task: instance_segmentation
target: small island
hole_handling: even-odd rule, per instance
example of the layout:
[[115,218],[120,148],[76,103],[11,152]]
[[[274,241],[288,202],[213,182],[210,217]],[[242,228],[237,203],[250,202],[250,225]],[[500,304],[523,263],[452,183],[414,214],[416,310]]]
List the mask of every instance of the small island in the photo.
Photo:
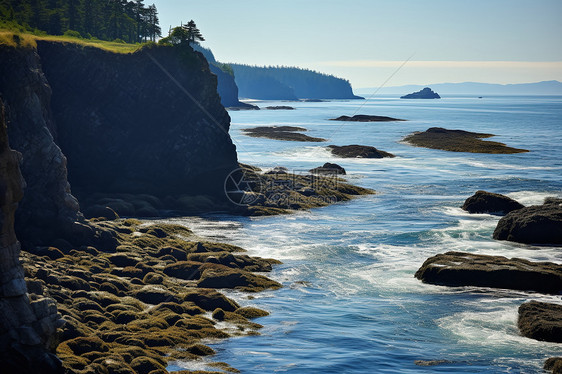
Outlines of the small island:
[[430,87],[425,87],[425,88],[419,91],[399,97],[402,99],[440,99],[441,97],[436,92],[432,91]]
[[293,126],[263,126],[253,128],[243,129],[244,134],[251,137],[255,137],[266,138],[275,140],[309,142],[322,142],[326,141],[326,139],[313,137],[300,133],[308,130],[305,128]]
[[269,106],[265,108],[268,110],[295,110],[295,108],[290,106]]
[[405,137],[404,141],[412,145],[422,147],[449,151],[454,152],[487,153],[492,154],[509,154],[529,152],[528,150],[509,147],[500,142],[486,141],[480,139],[487,138],[494,136],[494,134],[478,133],[459,130],[450,130],[442,128],[434,127],[422,132],[416,132]]
[[371,146],[355,145],[341,146],[331,145],[327,147],[331,150],[333,155],[344,158],[391,158],[395,157],[393,154],[383,151]]
[[356,122],[383,122],[402,121],[406,121],[402,119],[398,119],[390,117],[383,116],[369,115],[355,115],[351,117],[345,115],[331,120],[335,121]]

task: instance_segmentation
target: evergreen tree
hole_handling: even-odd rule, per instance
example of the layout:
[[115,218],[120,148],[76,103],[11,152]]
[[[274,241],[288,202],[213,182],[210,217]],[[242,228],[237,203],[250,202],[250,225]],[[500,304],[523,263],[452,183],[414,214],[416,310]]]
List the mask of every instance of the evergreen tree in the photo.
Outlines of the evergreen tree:
[[199,41],[205,41],[205,40],[200,31],[193,20],[190,20],[187,25],[183,26],[187,34],[187,44],[196,43],[198,44]]

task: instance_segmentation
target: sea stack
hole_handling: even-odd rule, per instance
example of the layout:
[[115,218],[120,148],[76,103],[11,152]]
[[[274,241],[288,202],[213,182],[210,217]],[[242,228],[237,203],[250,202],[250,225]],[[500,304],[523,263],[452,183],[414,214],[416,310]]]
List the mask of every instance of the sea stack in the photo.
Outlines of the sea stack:
[[435,92],[428,87],[425,87],[425,88],[419,91],[399,97],[402,99],[440,99],[441,97]]

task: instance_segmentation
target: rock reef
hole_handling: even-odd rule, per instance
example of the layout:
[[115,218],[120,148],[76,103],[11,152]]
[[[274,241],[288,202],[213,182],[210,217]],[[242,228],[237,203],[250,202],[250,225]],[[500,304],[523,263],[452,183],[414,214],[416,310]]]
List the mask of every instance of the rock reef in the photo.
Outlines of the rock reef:
[[327,146],[331,151],[333,155],[344,158],[391,158],[395,157],[393,154],[383,151],[371,146],[357,145],[339,146],[333,145]]
[[558,343],[562,343],[562,305],[534,301],[523,303],[519,308],[518,313],[518,326],[522,335],[536,340],[552,342]]
[[335,121],[356,122],[383,122],[402,121],[406,121],[402,119],[398,119],[390,117],[383,116],[367,115],[355,115],[351,117],[345,115],[331,120]]
[[406,136],[403,140],[411,145],[428,148],[457,152],[482,153],[501,154],[508,154],[530,152],[527,150],[509,147],[502,143],[489,141],[483,141],[482,138],[488,138],[494,136],[493,134],[478,133],[461,130],[450,130],[442,128],[434,127],[422,132],[417,132]]
[[250,128],[242,130],[245,135],[253,137],[266,138],[276,140],[308,142],[324,142],[326,139],[309,136],[301,133],[308,130],[305,128],[293,126],[259,126],[261,127]]

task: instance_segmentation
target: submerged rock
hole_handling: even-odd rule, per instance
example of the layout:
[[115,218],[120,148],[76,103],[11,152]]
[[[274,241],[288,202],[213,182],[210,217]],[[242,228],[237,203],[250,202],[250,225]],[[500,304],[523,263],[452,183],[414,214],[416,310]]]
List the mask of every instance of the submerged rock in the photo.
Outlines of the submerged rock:
[[416,132],[405,137],[404,141],[412,145],[427,148],[444,150],[454,152],[484,153],[497,154],[508,154],[530,152],[527,150],[509,147],[502,143],[489,141],[483,141],[482,138],[488,138],[494,136],[493,134],[480,133],[470,132],[462,130],[451,130],[437,127],[433,127],[423,132]]
[[542,341],[562,343],[562,305],[534,301],[523,303],[519,308],[518,326],[522,335],[526,337]]
[[390,117],[383,116],[369,115],[355,115],[351,117],[345,115],[331,120],[335,121],[358,122],[381,122],[402,121],[406,121],[402,119],[398,119]]
[[432,91],[429,87],[426,87],[421,90],[410,94],[405,95],[400,97],[402,99],[439,99],[441,98],[436,92]]
[[245,135],[252,137],[266,138],[276,140],[311,142],[322,142],[326,141],[326,139],[313,137],[300,133],[308,130],[305,128],[293,126],[259,126],[261,127],[250,128],[242,130]]
[[415,277],[426,283],[448,286],[470,286],[500,288],[527,291],[533,291],[551,294],[559,294],[562,290],[562,265],[549,262],[532,262],[527,260],[514,258],[510,259],[500,256],[479,255],[460,252],[448,252],[444,254],[439,254],[426,260],[419,270],[415,273]]
[[371,146],[355,145],[341,146],[331,145],[327,147],[331,150],[333,155],[340,157],[347,158],[384,158],[388,157],[391,158],[395,157],[393,154],[383,151]]
[[499,240],[505,240],[528,244],[562,245],[562,205],[554,202],[536,206],[531,206],[510,212],[499,221],[493,234],[493,238]]
[[467,199],[461,208],[470,213],[486,213],[500,215],[504,215],[514,210],[524,208],[524,206],[516,201],[506,196],[500,194],[492,193],[480,190],[478,191],[472,196]]

